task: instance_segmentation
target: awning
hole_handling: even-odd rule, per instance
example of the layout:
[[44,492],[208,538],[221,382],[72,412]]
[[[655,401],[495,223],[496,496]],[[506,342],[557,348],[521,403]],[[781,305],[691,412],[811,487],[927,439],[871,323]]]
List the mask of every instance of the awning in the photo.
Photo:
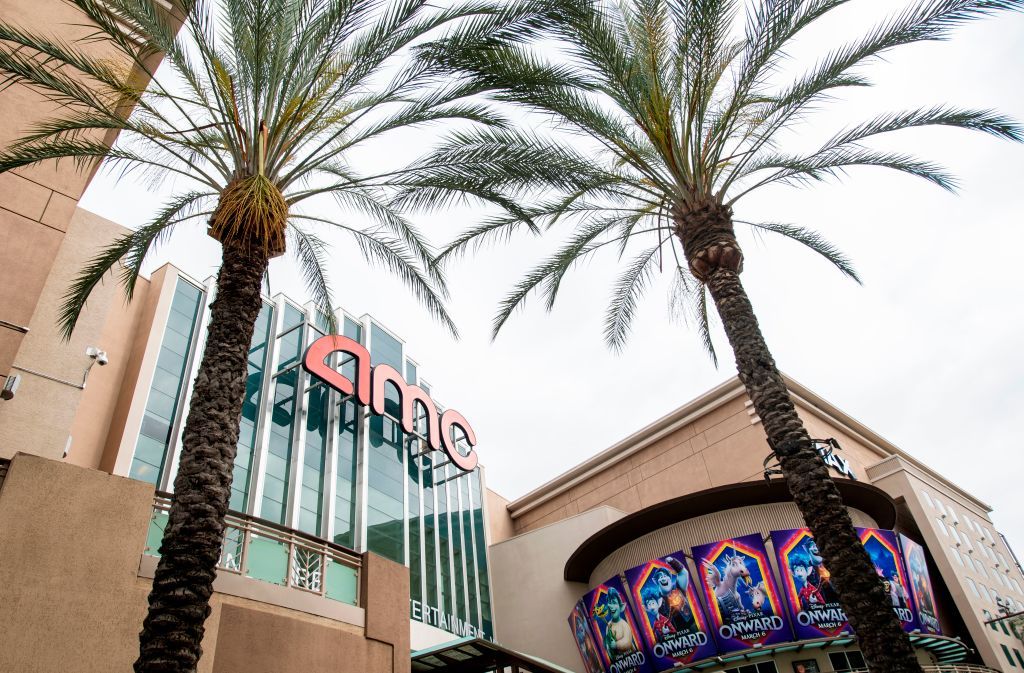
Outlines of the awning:
[[411,657],[411,665],[413,673],[574,673],[569,670],[534,656],[524,654],[480,638],[463,638],[414,652]]

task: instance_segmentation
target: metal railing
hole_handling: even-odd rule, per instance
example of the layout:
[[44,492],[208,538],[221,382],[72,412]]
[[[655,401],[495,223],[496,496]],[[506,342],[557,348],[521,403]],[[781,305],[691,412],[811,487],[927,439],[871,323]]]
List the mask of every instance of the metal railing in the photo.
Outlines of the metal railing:
[[[359,605],[359,572],[362,560],[356,552],[313,536],[238,512],[229,512],[226,518],[227,527],[218,570],[295,589],[353,605]],[[144,554],[159,557],[159,547],[170,512],[170,494],[158,493],[154,499],[154,505]]]

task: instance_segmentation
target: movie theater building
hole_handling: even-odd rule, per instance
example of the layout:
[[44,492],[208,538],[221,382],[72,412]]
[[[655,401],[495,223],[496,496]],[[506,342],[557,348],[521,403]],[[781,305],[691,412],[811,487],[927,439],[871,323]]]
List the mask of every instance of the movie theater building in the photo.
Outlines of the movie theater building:
[[[339,309],[335,317],[342,336],[323,337],[325,320],[310,307],[280,295],[265,297],[252,341],[226,538],[204,649],[204,671],[408,671],[410,652],[458,638],[495,640],[488,557],[487,491],[471,422],[428,384],[428,366],[420,367],[399,337],[369,315],[356,316]],[[134,300],[126,306],[115,283],[106,283],[96,291],[70,344],[58,338],[55,315],[63,291],[99,241],[110,240],[124,229],[83,209],[75,209],[32,317],[7,373],[19,380],[13,396],[0,402],[0,572],[8,580],[0,584],[0,670],[127,670],[133,660],[150,580],[155,568],[182,444],[182,433],[205,338],[215,281],[193,279],[169,264],[140,281]],[[54,636],[40,641],[40,629]]]
[[[508,517],[491,549],[492,588],[498,637],[504,645],[529,652],[580,673],[651,671],[726,671],[740,673],[796,673],[857,670],[865,665],[809,533],[774,469],[762,426],[738,380],[732,379],[505,506]],[[786,379],[802,417],[819,444],[860,535],[926,670],[992,669],[1024,672],[1024,646],[1015,627],[1000,618],[1024,610],[1021,568],[1002,535],[992,526],[987,505],[795,381]]]

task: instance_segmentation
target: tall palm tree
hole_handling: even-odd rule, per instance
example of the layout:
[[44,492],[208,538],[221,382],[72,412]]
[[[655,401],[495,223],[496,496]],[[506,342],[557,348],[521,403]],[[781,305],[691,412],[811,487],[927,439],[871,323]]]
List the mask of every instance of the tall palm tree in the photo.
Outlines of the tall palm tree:
[[[155,0],[70,0],[96,28],[88,39],[73,44],[0,21],[0,68],[9,81],[20,82],[60,105],[57,114],[36,124],[19,141],[0,152],[0,173],[49,160],[72,160],[84,171],[100,163],[126,171],[142,170],[157,182],[173,178],[181,188],[148,223],[108,244],[76,278],[66,295],[60,318],[64,337],[70,336],[92,290],[113,271],[130,300],[147,253],[185,223],[208,221],[208,233],[222,244],[222,258],[205,347],[191,401],[173,499],[140,642],[136,671],[195,671],[224,533],[247,369],[247,355],[261,303],[260,290],[270,259],[292,247],[320,311],[332,318],[324,232],[340,232],[367,259],[398,275],[427,311],[454,334],[456,329],[444,306],[444,277],[431,263],[431,250],[413,225],[389,205],[383,193],[393,175],[361,171],[351,163],[352,154],[390,131],[450,119],[497,125],[499,119],[477,103],[463,102],[473,85],[439,80],[432,68],[405,58],[408,49],[437,27],[465,18],[478,29],[508,16],[471,5],[434,9],[424,0],[398,0],[385,5],[375,0],[186,0],[177,3],[177,20]],[[348,212],[342,221],[321,208],[324,197],[332,197]],[[143,90],[135,73],[143,73],[150,84]],[[115,146],[102,140],[119,133]],[[162,53],[165,67],[153,72]]]
[[614,350],[622,347],[640,296],[666,258],[673,261],[676,290],[689,299],[703,343],[714,358],[707,308],[710,295],[734,353],[739,376],[755,407],[793,498],[813,533],[873,671],[918,671],[918,664],[823,461],[803,425],[763,337],[740,278],[744,256],[736,237],[736,224],[793,238],[828,258],[846,275],[857,278],[848,260],[816,232],[786,224],[735,219],[734,210],[742,197],[772,184],[800,185],[843,175],[849,167],[874,166],[909,173],[951,190],[955,182],[941,167],[907,154],[873,149],[868,141],[879,135],[914,127],[953,126],[1020,141],[1022,128],[994,112],[942,106],[882,114],[837,132],[812,152],[785,151],[786,132],[809,117],[839,88],[870,86],[862,68],[903,44],[946,39],[953,28],[996,11],[1021,8],[1019,0],[916,0],[853,41],[824,53],[803,74],[786,75],[786,53],[808,26],[844,4],[846,0],[622,0],[550,0],[543,30],[451,34],[420,53],[421,58],[442,63],[467,82],[490,91],[492,98],[548,117],[552,131],[479,129],[454,133],[418,164],[419,171],[399,203],[430,208],[450,202],[455,194],[470,195],[501,207],[501,213],[465,231],[439,256],[447,258],[526,230],[537,235],[562,222],[572,228],[567,243],[529,273],[502,302],[494,323],[495,334],[536,290],[550,310],[567,271],[601,250],[616,250],[620,259],[633,244],[643,245],[616,281],[605,321],[605,338]]

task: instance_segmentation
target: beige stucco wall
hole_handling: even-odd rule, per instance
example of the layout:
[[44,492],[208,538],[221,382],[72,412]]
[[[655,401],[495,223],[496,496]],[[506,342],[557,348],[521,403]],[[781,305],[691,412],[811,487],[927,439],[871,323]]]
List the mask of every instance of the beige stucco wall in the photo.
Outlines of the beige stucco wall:
[[[607,505],[631,513],[669,499],[709,488],[763,478],[763,462],[768,453],[763,427],[754,414],[746,395],[738,395],[629,456],[590,476],[563,493],[514,518],[515,532],[525,532],[600,505]],[[813,437],[837,437],[843,448],[842,456],[850,462],[856,474],[863,475],[867,465],[877,462],[883,455],[848,436],[802,407],[798,409]]]
[[[1007,661],[1001,646],[1024,653],[1024,643],[1012,636],[984,625],[984,621],[999,611],[989,595],[981,599],[968,588],[967,579],[996,589],[1001,596],[1011,596],[1017,601],[1024,601],[1024,594],[1006,588],[1003,584],[993,581],[990,573],[994,570],[1012,577],[1024,588],[1024,577],[1011,560],[1012,556],[1001,539],[994,535],[994,546],[988,541],[984,542],[966,522],[969,517],[991,531],[995,530],[986,510],[970,499],[959,497],[927,474],[898,457],[893,457],[870,470],[874,483],[896,497],[903,498],[916,523],[922,539],[952,598],[982,659],[987,666],[1004,671],[1020,671]],[[929,497],[941,499],[945,507],[953,511],[959,520],[955,526],[953,518],[945,517],[923,499],[922,491],[929,492]],[[982,544],[989,545],[1010,562],[1010,566],[996,566],[981,550]],[[950,529],[969,536],[971,547],[951,537]],[[954,555],[962,552],[972,566],[956,561]],[[974,563],[977,558],[986,572],[979,572]],[[945,626],[952,616],[940,614]]]
[[[0,583],[0,670],[28,673],[105,673],[130,670],[138,650],[138,639],[150,584],[139,572],[153,500],[153,487],[144,483],[27,454],[17,454],[0,489],[0,575],[6,579]],[[409,672],[408,572],[404,567],[374,554],[365,554],[361,570],[361,607],[341,606],[356,617],[345,621],[248,598],[216,592],[212,599],[199,670],[204,673],[336,671],[340,673]],[[232,581],[253,584],[252,596],[274,595],[260,588],[298,592],[233,575]],[[303,593],[301,599],[333,602]]]
[[[57,256],[78,202],[95,169],[87,167],[82,171],[73,161],[65,160],[59,163],[51,162],[0,174],[0,250],[4,251],[4,283],[0,284],[0,319],[35,330],[31,323],[52,269],[59,268]],[[84,15],[70,4],[59,0],[0,0],[0,16],[10,24],[45,35],[56,36],[88,54],[105,58],[118,58],[107,44],[80,39],[92,32]],[[61,106],[18,82],[0,90],[0,147],[6,147],[31,129],[33,125],[54,115]],[[18,331],[0,328],[0,374],[7,375],[26,337]],[[114,141],[114,133],[97,134],[96,139],[109,143]],[[136,69],[133,74],[140,85],[146,82],[141,70]],[[159,62],[159,54],[150,58],[152,68]]]
[[507,510],[509,502],[506,498],[487,488],[486,493],[486,502],[487,520],[489,541],[492,545],[514,536],[516,533],[513,521]]
[[[0,403],[0,457],[9,457],[19,451],[59,459],[68,447],[70,462],[96,468],[128,361],[134,325],[137,320],[139,303],[125,307],[123,292],[111,274],[93,293],[70,340],[65,342],[60,334],[58,319],[63,296],[75,277],[102,246],[125,231],[123,227],[82,209],[76,209],[57,253],[52,271],[46,280],[30,322],[31,331],[22,340],[12,364],[23,380],[14,398]],[[99,347],[108,353],[109,365],[90,368],[85,390],[80,389],[85,371],[91,361],[84,353],[89,346]],[[136,299],[144,303],[147,289],[145,281],[141,281]],[[67,383],[49,380],[39,374],[61,379]]]
[[568,631],[567,619],[572,607],[587,590],[585,584],[563,581],[564,561],[584,540],[623,516],[622,512],[610,507],[601,506],[494,545],[490,548],[491,570],[491,588],[495,614],[495,631],[501,644],[575,670],[579,663],[579,657]]

